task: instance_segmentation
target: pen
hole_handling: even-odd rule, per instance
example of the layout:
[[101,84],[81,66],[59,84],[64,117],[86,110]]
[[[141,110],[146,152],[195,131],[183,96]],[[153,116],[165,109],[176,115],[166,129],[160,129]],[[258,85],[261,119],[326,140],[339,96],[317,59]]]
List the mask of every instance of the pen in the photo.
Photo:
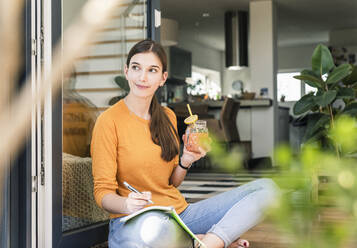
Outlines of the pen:
[[[125,181],[123,183],[129,190],[133,192],[142,194],[143,193],[139,191]],[[147,201],[151,204],[154,204],[154,202],[150,200]]]

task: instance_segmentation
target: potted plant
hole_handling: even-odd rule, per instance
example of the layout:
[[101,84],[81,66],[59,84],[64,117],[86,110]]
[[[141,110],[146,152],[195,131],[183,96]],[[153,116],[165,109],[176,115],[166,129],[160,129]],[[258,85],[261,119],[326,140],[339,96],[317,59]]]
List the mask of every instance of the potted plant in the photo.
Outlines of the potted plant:
[[339,158],[341,151],[339,145],[332,141],[327,134],[329,129],[334,127],[337,118],[342,115],[349,115],[355,117],[357,114],[357,103],[356,99],[357,83],[357,67],[347,63],[335,66],[333,58],[329,50],[326,46],[319,44],[315,49],[312,56],[312,66],[311,70],[303,70],[300,75],[293,77],[316,89],[316,91],[303,96],[293,107],[293,111],[295,115],[300,115],[310,113],[304,138],[305,141],[318,141],[323,148],[333,148]]
[[119,100],[123,98],[129,93],[130,89],[128,82],[124,76],[120,75],[114,78],[115,83],[122,89],[122,94],[114,97],[109,100],[109,105],[112,105],[119,101]]

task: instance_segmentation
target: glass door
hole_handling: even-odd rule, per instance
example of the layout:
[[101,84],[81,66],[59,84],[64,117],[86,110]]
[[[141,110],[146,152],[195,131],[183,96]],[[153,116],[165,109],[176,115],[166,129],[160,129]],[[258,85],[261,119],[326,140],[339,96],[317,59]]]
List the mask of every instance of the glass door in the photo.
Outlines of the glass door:
[[[43,228],[43,237],[39,238],[39,247],[90,247],[107,242],[109,215],[95,204],[93,193],[93,184],[91,167],[90,144],[92,129],[98,115],[126,95],[126,90],[120,87],[120,82],[123,77],[124,64],[129,50],[137,42],[148,37],[158,37],[159,20],[155,20],[154,7],[159,5],[159,1],[133,0],[124,0],[119,2],[115,14],[109,22],[98,31],[96,36],[93,40],[89,41],[90,49],[88,53],[81,56],[74,64],[70,73],[63,77],[63,86],[61,94],[52,95],[45,101],[43,126],[44,132],[43,142],[44,170],[44,189],[41,196],[44,212],[42,218]],[[88,0],[52,0],[50,8],[52,13],[48,20],[51,30],[51,45],[61,41],[59,36],[76,19],[77,15]],[[46,31],[46,16],[44,27]],[[156,13],[156,18],[161,17]],[[46,54],[44,59],[46,64]]]
[[[62,98],[62,109],[63,113],[62,124],[63,135],[62,152],[62,232],[66,233],[82,228],[107,222],[109,217],[107,213],[98,207],[93,198],[93,186],[90,155],[89,151],[92,129],[98,115],[125,95],[126,91],[117,84],[123,77],[123,70],[126,57],[131,46],[137,42],[147,37],[146,26],[146,3],[142,0],[121,2],[118,8],[117,13],[106,26],[99,30],[96,38],[90,42],[90,52],[78,59],[71,72],[65,79]],[[63,26],[64,30],[79,11],[74,8],[74,1],[63,1],[63,9],[62,14]],[[78,1],[77,9],[87,1]]]

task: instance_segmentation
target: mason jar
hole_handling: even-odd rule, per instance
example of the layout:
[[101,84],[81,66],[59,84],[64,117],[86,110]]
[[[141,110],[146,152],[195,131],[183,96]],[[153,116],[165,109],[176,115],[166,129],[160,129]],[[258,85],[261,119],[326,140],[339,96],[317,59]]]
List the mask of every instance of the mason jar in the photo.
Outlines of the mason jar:
[[193,152],[199,153],[200,152],[199,147],[200,147],[205,150],[205,144],[208,140],[208,132],[207,125],[206,121],[202,120],[197,120],[195,123],[191,124],[186,128],[184,140],[184,144],[187,150]]

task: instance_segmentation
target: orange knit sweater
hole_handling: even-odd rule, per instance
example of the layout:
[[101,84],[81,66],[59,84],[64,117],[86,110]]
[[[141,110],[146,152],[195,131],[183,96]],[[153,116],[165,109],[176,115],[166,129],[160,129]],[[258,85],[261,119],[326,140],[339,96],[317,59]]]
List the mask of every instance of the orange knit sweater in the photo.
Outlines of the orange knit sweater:
[[[109,193],[115,193],[125,197],[131,192],[122,183],[126,181],[140,191],[151,191],[154,205],[167,206],[173,206],[179,214],[188,206],[184,198],[177,188],[169,184],[169,179],[174,169],[178,164],[178,155],[170,163],[161,159],[161,147],[152,142],[149,126],[149,121],[139,117],[130,111],[123,100],[121,100],[100,115],[97,120],[93,131],[91,147],[91,153],[93,161],[94,195],[97,204],[101,206],[102,198]],[[170,120],[175,127],[177,126],[176,116],[171,109],[164,108]],[[123,214],[111,214],[111,218],[123,216]]]

